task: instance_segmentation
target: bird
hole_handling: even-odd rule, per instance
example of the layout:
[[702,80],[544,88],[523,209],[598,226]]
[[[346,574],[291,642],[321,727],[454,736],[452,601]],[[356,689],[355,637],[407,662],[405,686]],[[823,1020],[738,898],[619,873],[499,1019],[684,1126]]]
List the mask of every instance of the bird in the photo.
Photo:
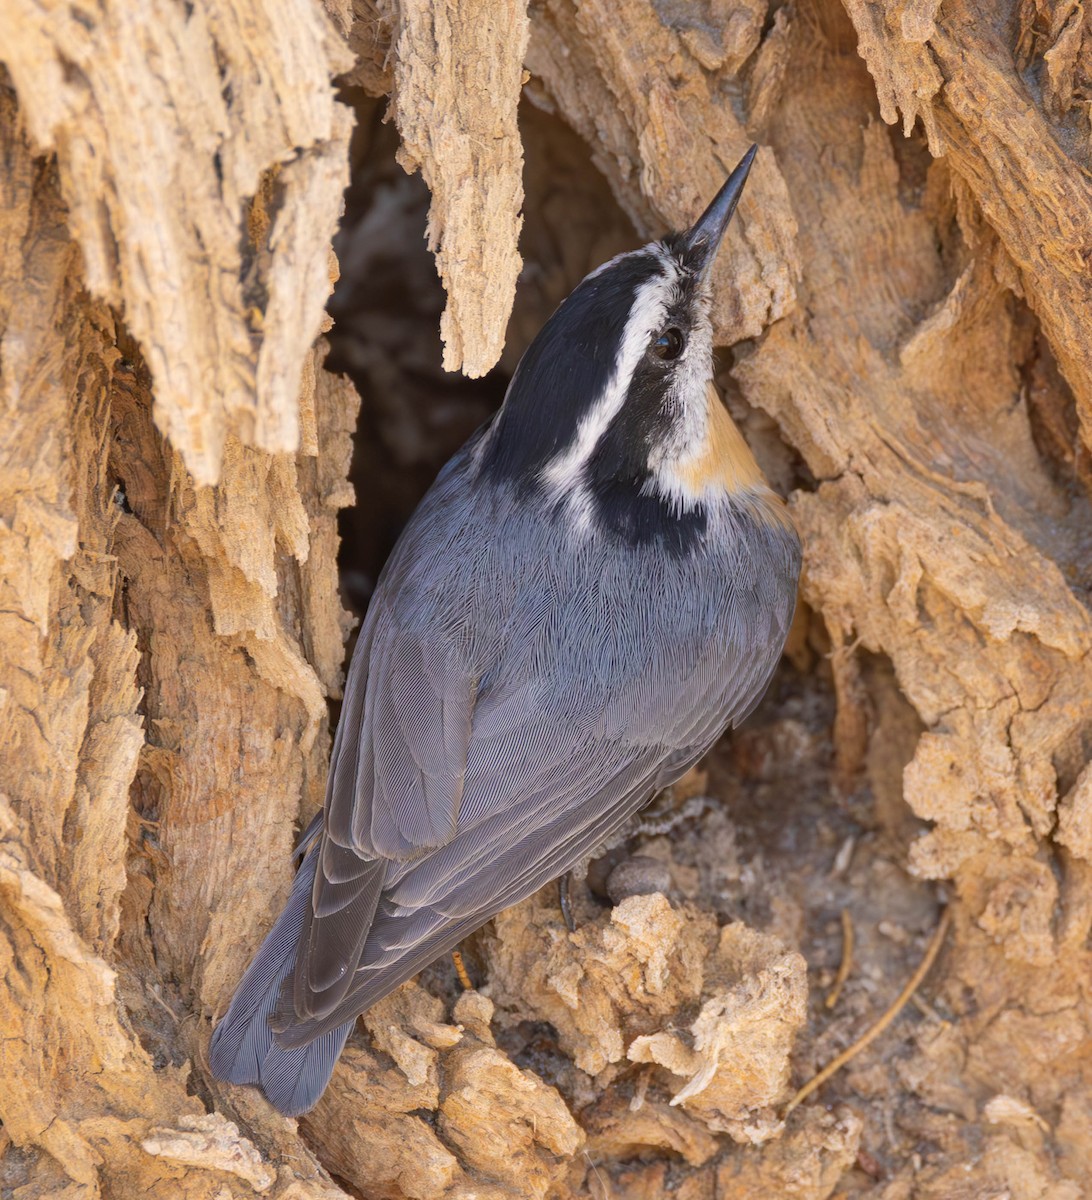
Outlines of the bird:
[[214,1031],[208,1059],[213,1076],[229,1083],[257,1085],[280,1113],[297,1116],[317,1104],[358,1016],[499,913],[559,877],[627,825],[644,805],[688,770],[759,702],[780,658],[795,608],[802,551],[785,503],[770,487],[714,387],[710,271],[758,150],[753,145],[692,227],[613,258],[584,277],[523,352],[499,411],[444,466],[405,527],[377,583],[350,663],[323,807],[296,847],[300,861],[289,898]]

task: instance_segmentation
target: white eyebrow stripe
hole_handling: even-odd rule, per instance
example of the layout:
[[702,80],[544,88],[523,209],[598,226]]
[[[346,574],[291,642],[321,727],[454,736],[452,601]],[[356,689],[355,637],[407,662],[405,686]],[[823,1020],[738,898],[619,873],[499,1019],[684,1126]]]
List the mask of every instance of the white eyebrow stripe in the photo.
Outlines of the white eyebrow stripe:
[[574,493],[579,488],[583,469],[611,422],[623,406],[635,369],[646,351],[653,334],[658,332],[666,318],[668,303],[675,281],[669,276],[660,274],[645,282],[636,290],[629,317],[619,349],[618,363],[601,395],[580,420],[575,438],[567,450],[557,456],[543,468],[541,477],[550,488],[561,493]]

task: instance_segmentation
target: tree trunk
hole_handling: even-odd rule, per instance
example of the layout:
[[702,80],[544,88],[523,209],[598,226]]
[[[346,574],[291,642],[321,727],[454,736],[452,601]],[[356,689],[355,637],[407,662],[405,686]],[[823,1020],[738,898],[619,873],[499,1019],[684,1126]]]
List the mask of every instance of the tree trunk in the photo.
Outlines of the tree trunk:
[[[0,40],[0,390],[5,410],[0,498],[0,1195],[18,1197],[661,1197],[1079,1198],[1092,1171],[1092,618],[1092,186],[1089,182],[1092,20],[1075,0],[694,0],[551,0],[434,6],[426,0],[194,0],[60,7],[10,0]],[[726,740],[630,847],[670,865],[670,894],[632,894],[605,908],[579,888],[577,933],[566,936],[548,890],[499,917],[466,951],[479,991],[463,991],[444,962],[367,1013],[317,1110],[297,1124],[207,1073],[209,1032],[288,891],[296,831],[320,806],[350,617],[338,594],[338,511],[353,502],[350,469],[360,399],[351,381],[325,369],[328,336],[365,393],[347,563],[370,572],[430,473],[496,398],[497,374],[474,390],[447,370],[509,372],[531,333],[581,276],[612,253],[690,222],[753,139],[761,151],[713,284],[723,390],[768,475],[789,497],[806,546],[801,608],[782,671],[753,722]],[[952,924],[937,964],[897,1019],[809,1101],[786,1113],[794,1091],[873,1024],[911,977],[946,904]],[[398,132],[397,161],[428,183],[427,238],[447,300],[436,330],[434,281],[412,274],[419,183],[395,177],[387,110]],[[323,310],[339,269],[331,247],[352,165],[335,330]],[[376,255],[386,248],[408,299],[382,286]]]

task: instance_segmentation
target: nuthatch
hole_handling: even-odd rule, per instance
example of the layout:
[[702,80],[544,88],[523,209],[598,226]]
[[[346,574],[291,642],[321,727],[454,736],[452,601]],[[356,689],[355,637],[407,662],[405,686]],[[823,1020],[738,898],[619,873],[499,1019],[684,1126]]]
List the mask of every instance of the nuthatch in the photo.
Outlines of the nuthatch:
[[557,877],[616,832],[655,794],[678,778],[759,701],[780,656],[794,609],[800,561],[798,535],[713,388],[708,272],[741,193],[756,150],[753,146],[693,228],[612,260],[588,275],[554,313],[523,355],[500,410],[445,466],[403,532],[379,580],[351,663],[323,811],[300,842],[303,857],[287,905],[247,972],[211,1042],[210,1068],[223,1081],[258,1084],[281,1113],[298,1114],[315,1105],[358,1015],[496,915]]

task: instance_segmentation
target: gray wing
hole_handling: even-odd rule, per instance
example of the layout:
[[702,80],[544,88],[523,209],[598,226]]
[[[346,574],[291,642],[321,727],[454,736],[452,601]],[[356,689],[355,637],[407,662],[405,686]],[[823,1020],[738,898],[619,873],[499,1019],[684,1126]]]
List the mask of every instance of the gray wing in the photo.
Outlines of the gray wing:
[[309,912],[305,914],[296,965],[277,1010],[274,1027],[323,1016],[339,1004],[350,987],[391,866],[449,843],[457,832],[474,703],[475,682],[458,661],[454,645],[438,646],[402,630],[393,618],[381,619],[378,611],[370,615],[353,658],[333,754],[323,829],[313,852],[318,859]]
[[460,659],[457,639],[442,647],[400,627],[388,611],[373,613],[354,658],[334,755],[314,890],[291,988],[286,985],[272,1023],[282,1046],[302,1045],[367,1008],[501,910],[555,878],[623,825],[635,811],[700,757],[729,721],[748,709],[766,682],[784,636],[758,640],[758,646],[774,646],[731,663],[705,645],[677,646],[677,659],[623,681],[614,679],[607,706],[593,684],[574,698],[572,677],[556,681],[536,670],[533,647],[550,614],[544,607],[522,632],[517,651],[480,682]]

